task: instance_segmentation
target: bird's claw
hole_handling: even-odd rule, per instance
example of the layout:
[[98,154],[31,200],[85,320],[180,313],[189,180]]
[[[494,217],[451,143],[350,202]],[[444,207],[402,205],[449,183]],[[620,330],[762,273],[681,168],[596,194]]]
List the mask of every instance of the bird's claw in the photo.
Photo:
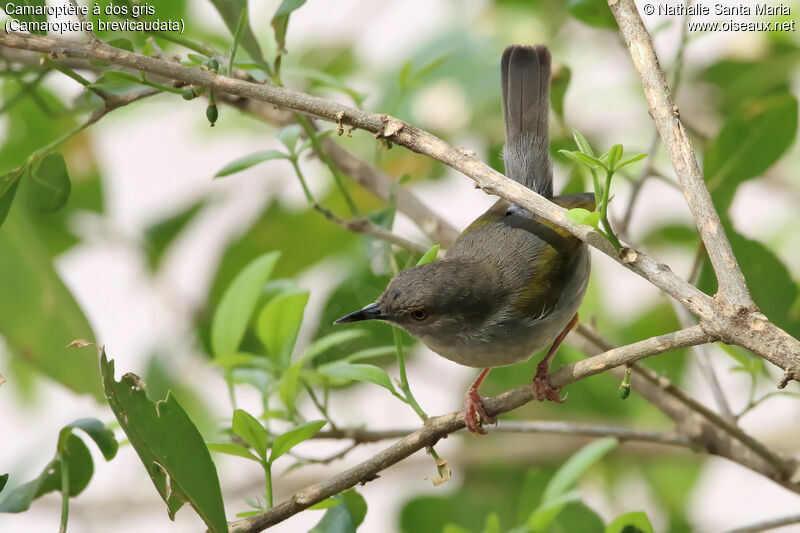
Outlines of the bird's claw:
[[566,394],[562,397],[560,393],[560,388],[556,388],[551,385],[548,374],[545,372],[537,372],[532,381],[531,386],[534,398],[539,401],[549,400],[558,403],[562,403],[566,400],[567,396]]
[[472,433],[476,435],[484,435],[488,432],[481,424],[492,424],[497,422],[496,417],[490,417],[486,412],[483,406],[481,397],[475,389],[469,389],[465,395],[465,409],[464,418],[467,429]]

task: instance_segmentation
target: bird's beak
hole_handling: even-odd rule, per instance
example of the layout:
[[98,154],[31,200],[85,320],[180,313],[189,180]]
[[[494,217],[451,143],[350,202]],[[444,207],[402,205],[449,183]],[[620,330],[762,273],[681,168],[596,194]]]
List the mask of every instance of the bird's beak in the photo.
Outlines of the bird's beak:
[[377,304],[373,303],[359,310],[340,318],[334,322],[334,325],[360,321],[385,318],[385,316],[382,312]]

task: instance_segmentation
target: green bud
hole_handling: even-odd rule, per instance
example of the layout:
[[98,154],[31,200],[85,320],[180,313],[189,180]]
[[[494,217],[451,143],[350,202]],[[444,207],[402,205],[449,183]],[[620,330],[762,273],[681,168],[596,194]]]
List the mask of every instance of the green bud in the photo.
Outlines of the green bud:
[[210,123],[211,127],[213,127],[218,118],[219,113],[216,104],[211,103],[206,110],[206,114],[207,118]]
[[217,72],[219,69],[219,64],[218,62],[214,57],[210,58],[206,61],[206,65],[210,71]]
[[182,98],[185,100],[193,100],[196,96],[194,89],[190,88],[186,88],[182,90]]
[[619,397],[623,400],[627,399],[630,395],[631,389],[630,379],[632,370],[630,366],[628,366],[623,380],[618,390]]

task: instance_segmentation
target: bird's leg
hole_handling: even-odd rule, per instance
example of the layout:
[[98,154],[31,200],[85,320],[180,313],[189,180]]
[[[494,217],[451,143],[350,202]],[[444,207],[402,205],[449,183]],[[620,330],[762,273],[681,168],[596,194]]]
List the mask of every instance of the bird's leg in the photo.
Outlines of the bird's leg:
[[469,388],[465,394],[465,410],[464,419],[468,430],[474,434],[485,434],[488,432],[482,426],[483,423],[491,424],[496,422],[496,417],[491,417],[486,413],[482,404],[482,399],[478,392],[478,389],[491,370],[491,368],[486,368],[481,372],[477,378]]
[[547,354],[537,366],[537,371],[531,384],[534,397],[541,402],[547,399],[559,403],[564,403],[566,396],[562,398],[560,394],[560,389],[555,388],[550,384],[549,375],[549,370],[551,361],[560,345],[569,332],[578,323],[578,315],[576,314],[554,341]]

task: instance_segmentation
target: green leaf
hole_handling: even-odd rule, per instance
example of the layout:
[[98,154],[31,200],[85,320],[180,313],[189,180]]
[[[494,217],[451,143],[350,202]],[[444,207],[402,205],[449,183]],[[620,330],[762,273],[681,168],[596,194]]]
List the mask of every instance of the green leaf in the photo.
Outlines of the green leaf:
[[[233,36],[236,34],[242,12],[247,8],[247,0],[210,0],[220,14],[227,27]],[[249,22],[245,22],[244,28],[241,32],[240,42],[241,46],[255,62],[259,64],[271,76],[271,71],[267,62],[264,57],[259,44],[251,28]]]
[[704,175],[716,207],[720,213],[725,213],[732,202],[736,189],[742,182],[759,176],[779,159],[784,152],[793,144],[797,130],[798,103],[795,97],[789,94],[782,94],[754,102],[727,119],[718,136],[706,154],[704,165]]
[[283,0],[277,10],[271,21],[271,25],[274,31],[276,42],[278,46],[278,56],[282,55],[286,53],[285,42],[289,19],[292,12],[304,5],[306,0]]
[[9,474],[7,472],[6,474],[0,475],[0,494],[8,481]]
[[572,16],[590,26],[606,29],[617,30],[617,25],[613,15],[606,3],[595,0],[568,0],[567,5],[567,9]]
[[206,206],[207,200],[202,199],[147,227],[144,229],[145,247],[149,266],[153,271],[157,270],[166,251],[176,238],[195,218],[200,211]]
[[214,175],[215,178],[227,176],[231,174],[236,173],[249,168],[265,161],[279,159],[288,159],[288,155],[276,150],[268,150],[253,153],[235,160],[227,164]]
[[397,348],[393,345],[388,345],[386,346],[382,346],[364,349],[348,355],[344,357],[341,361],[351,362],[390,355],[395,355]]
[[416,264],[417,266],[429,263],[435,261],[437,257],[440,247],[440,245],[436,244],[427,251],[419,260]]
[[279,396],[287,410],[291,413],[296,413],[296,400],[299,394],[300,376],[303,364],[298,362],[285,369],[280,378],[278,389]]
[[70,195],[71,185],[64,158],[58,153],[50,153],[41,160],[35,169],[29,172],[27,183],[28,191],[28,202],[34,211],[42,213],[52,213],[64,206]]
[[616,517],[606,528],[604,533],[653,533],[653,528],[645,512],[629,512]]
[[331,497],[316,504],[309,507],[308,510],[322,510],[331,508],[341,504],[342,502],[334,497]]
[[483,533],[501,533],[500,519],[498,514],[495,512],[493,512],[487,515]]
[[[359,108],[368,94],[357,91],[338,78],[326,72],[307,68],[294,67],[283,69],[286,73],[303,79],[311,82],[314,87],[325,87],[337,90],[345,94],[351,98]],[[302,147],[298,152],[302,152]],[[326,130],[329,132],[333,130]]]
[[262,459],[266,459],[267,445],[267,431],[257,419],[247,412],[241,409],[236,409],[233,414],[232,427],[233,431],[245,441]]
[[13,283],[3,283],[2,296],[4,302],[14,302],[14,305],[0,305],[0,329],[11,354],[79,394],[89,393],[101,401],[103,397],[96,353],[92,350],[80,350],[66,347],[75,338],[94,339],[95,335],[81,309],[54,269],[51,256],[24,209],[13,209],[0,232],[0,280],[13,280]]
[[285,367],[289,364],[303,318],[304,310],[309,298],[309,292],[304,290],[296,290],[280,294],[271,299],[264,307],[258,317],[257,332],[259,338],[267,350],[268,354],[276,364]]
[[[32,22],[45,23],[47,20],[47,14],[32,14],[38,11],[34,9],[31,14],[23,13],[12,17],[23,22]],[[38,7],[44,8],[46,4],[46,0],[25,0],[15,3],[20,6],[29,6],[33,8]],[[30,31],[33,33],[43,35],[47,34],[46,30],[37,30]]]
[[106,79],[119,80],[136,84],[141,84],[141,78],[133,73],[123,71],[113,70],[108,70],[103,72],[103,75]]
[[234,38],[231,49],[229,67],[229,73],[232,73],[235,62],[235,58],[245,27],[248,26],[248,10],[245,4],[239,16],[236,28],[234,32]]
[[353,329],[334,332],[326,335],[316,340],[308,346],[301,356],[298,358],[298,362],[303,363],[307,361],[312,361],[318,356],[333,348],[354,340],[360,338],[367,336],[367,332],[363,330]]
[[302,130],[301,126],[298,124],[290,124],[281,129],[277,135],[278,140],[288,149],[290,153],[295,153],[296,146],[301,134]]
[[215,356],[226,355],[237,352],[251,316],[256,305],[262,289],[280,256],[280,252],[274,251],[262,255],[251,262],[237,275],[224,294],[213,316],[211,328],[211,341],[212,351]]
[[554,501],[566,493],[575,483],[581,475],[614,448],[618,443],[618,439],[611,437],[599,439],[585,446],[569,458],[559,469],[549,482],[542,497],[544,502]]
[[620,144],[615,144],[608,152],[608,158],[607,162],[610,169],[615,169],[617,162],[619,162],[623,152],[623,146]]
[[647,157],[647,153],[637,154],[638,155],[631,156],[618,163],[614,170],[619,170],[624,167],[635,162],[637,162]]
[[268,463],[272,463],[278,458],[290,450],[298,444],[312,437],[322,429],[327,422],[322,420],[308,422],[295,427],[284,433],[276,437],[272,445]]
[[564,115],[564,103],[565,95],[571,79],[571,71],[566,65],[562,65],[553,72],[551,84],[551,104],[554,111],[563,121]]
[[0,225],[1,227],[9,211],[14,198],[21,178],[24,172],[20,170],[16,172],[12,172],[0,177]]
[[352,380],[372,383],[381,386],[396,395],[396,391],[389,377],[385,371],[379,367],[367,364],[353,364],[341,362],[335,362],[318,368],[319,373],[330,378],[337,379]]
[[79,419],[66,426],[61,430],[59,438],[59,446],[74,429],[80,429],[86,433],[97,445],[106,460],[109,461],[115,457],[119,446],[113,431],[104,425],[100,420],[93,418]]
[[130,52],[134,52],[134,46],[132,42],[127,39],[121,38],[119,39],[115,39],[108,42],[108,44],[114,47],[122,49]]
[[594,156],[594,152],[589,143],[583,135],[577,130],[573,128],[573,137],[578,147],[580,152],[590,156]]
[[598,170],[600,169],[607,170],[607,165],[602,160],[578,151],[559,150],[559,152],[574,162],[591,170]]
[[171,520],[185,501],[191,505],[213,533],[227,533],[228,529],[217,472],[209,452],[198,430],[172,395],[168,394],[165,400],[155,403],[150,401],[145,394],[144,383],[134,374],[125,374],[119,382],[114,379],[114,361],[109,361],[103,351],[100,365],[107,400],[119,423],[141,460],[161,497],[167,505]]
[[532,512],[527,521],[527,526],[532,533],[542,533],[546,532],[567,504],[578,501],[579,495],[575,490],[559,495],[548,500],[543,500],[541,504]]
[[88,485],[94,471],[94,467],[90,452],[82,440],[77,436],[69,434],[60,445],[55,459],[48,464],[37,478],[21,485],[8,492],[0,503],[0,512],[18,513],[27,510],[35,499],[50,492],[61,490],[61,484],[62,460],[67,461],[69,473],[69,496],[75,496],[81,493]]
[[355,533],[358,526],[363,522],[367,509],[367,504],[363,497],[352,488],[325,501],[333,500],[340,504],[328,509],[320,522],[311,529],[308,533]]
[[260,463],[260,459],[243,446],[233,443],[224,443],[210,442],[206,444],[210,451],[246,458]]
[[[255,417],[243,409],[238,409],[233,412],[233,422],[232,426],[233,432],[240,436],[256,453],[262,460],[267,458],[267,431]],[[238,446],[242,449],[251,457],[254,456],[245,448]],[[233,449],[229,449],[225,453],[229,452]],[[245,455],[235,454],[245,457]]]
[[598,211],[591,211],[581,208],[574,208],[567,211],[566,216],[577,224],[591,226],[595,228],[598,228],[601,213]]
[[[749,239],[726,226],[726,232],[739,265],[747,281],[753,299],[760,309],[770,320],[796,338],[800,333],[800,322],[792,315],[792,309],[800,294],[798,286],[793,279],[789,270],[771,250],[758,241]],[[704,258],[698,287],[708,294],[716,294],[717,284],[708,259]]]
[[720,342],[715,344],[742,366],[730,370],[740,370],[750,374],[751,376],[755,377],[762,374],[766,374],[766,367],[763,359],[755,355],[749,351],[734,345],[728,345]]

